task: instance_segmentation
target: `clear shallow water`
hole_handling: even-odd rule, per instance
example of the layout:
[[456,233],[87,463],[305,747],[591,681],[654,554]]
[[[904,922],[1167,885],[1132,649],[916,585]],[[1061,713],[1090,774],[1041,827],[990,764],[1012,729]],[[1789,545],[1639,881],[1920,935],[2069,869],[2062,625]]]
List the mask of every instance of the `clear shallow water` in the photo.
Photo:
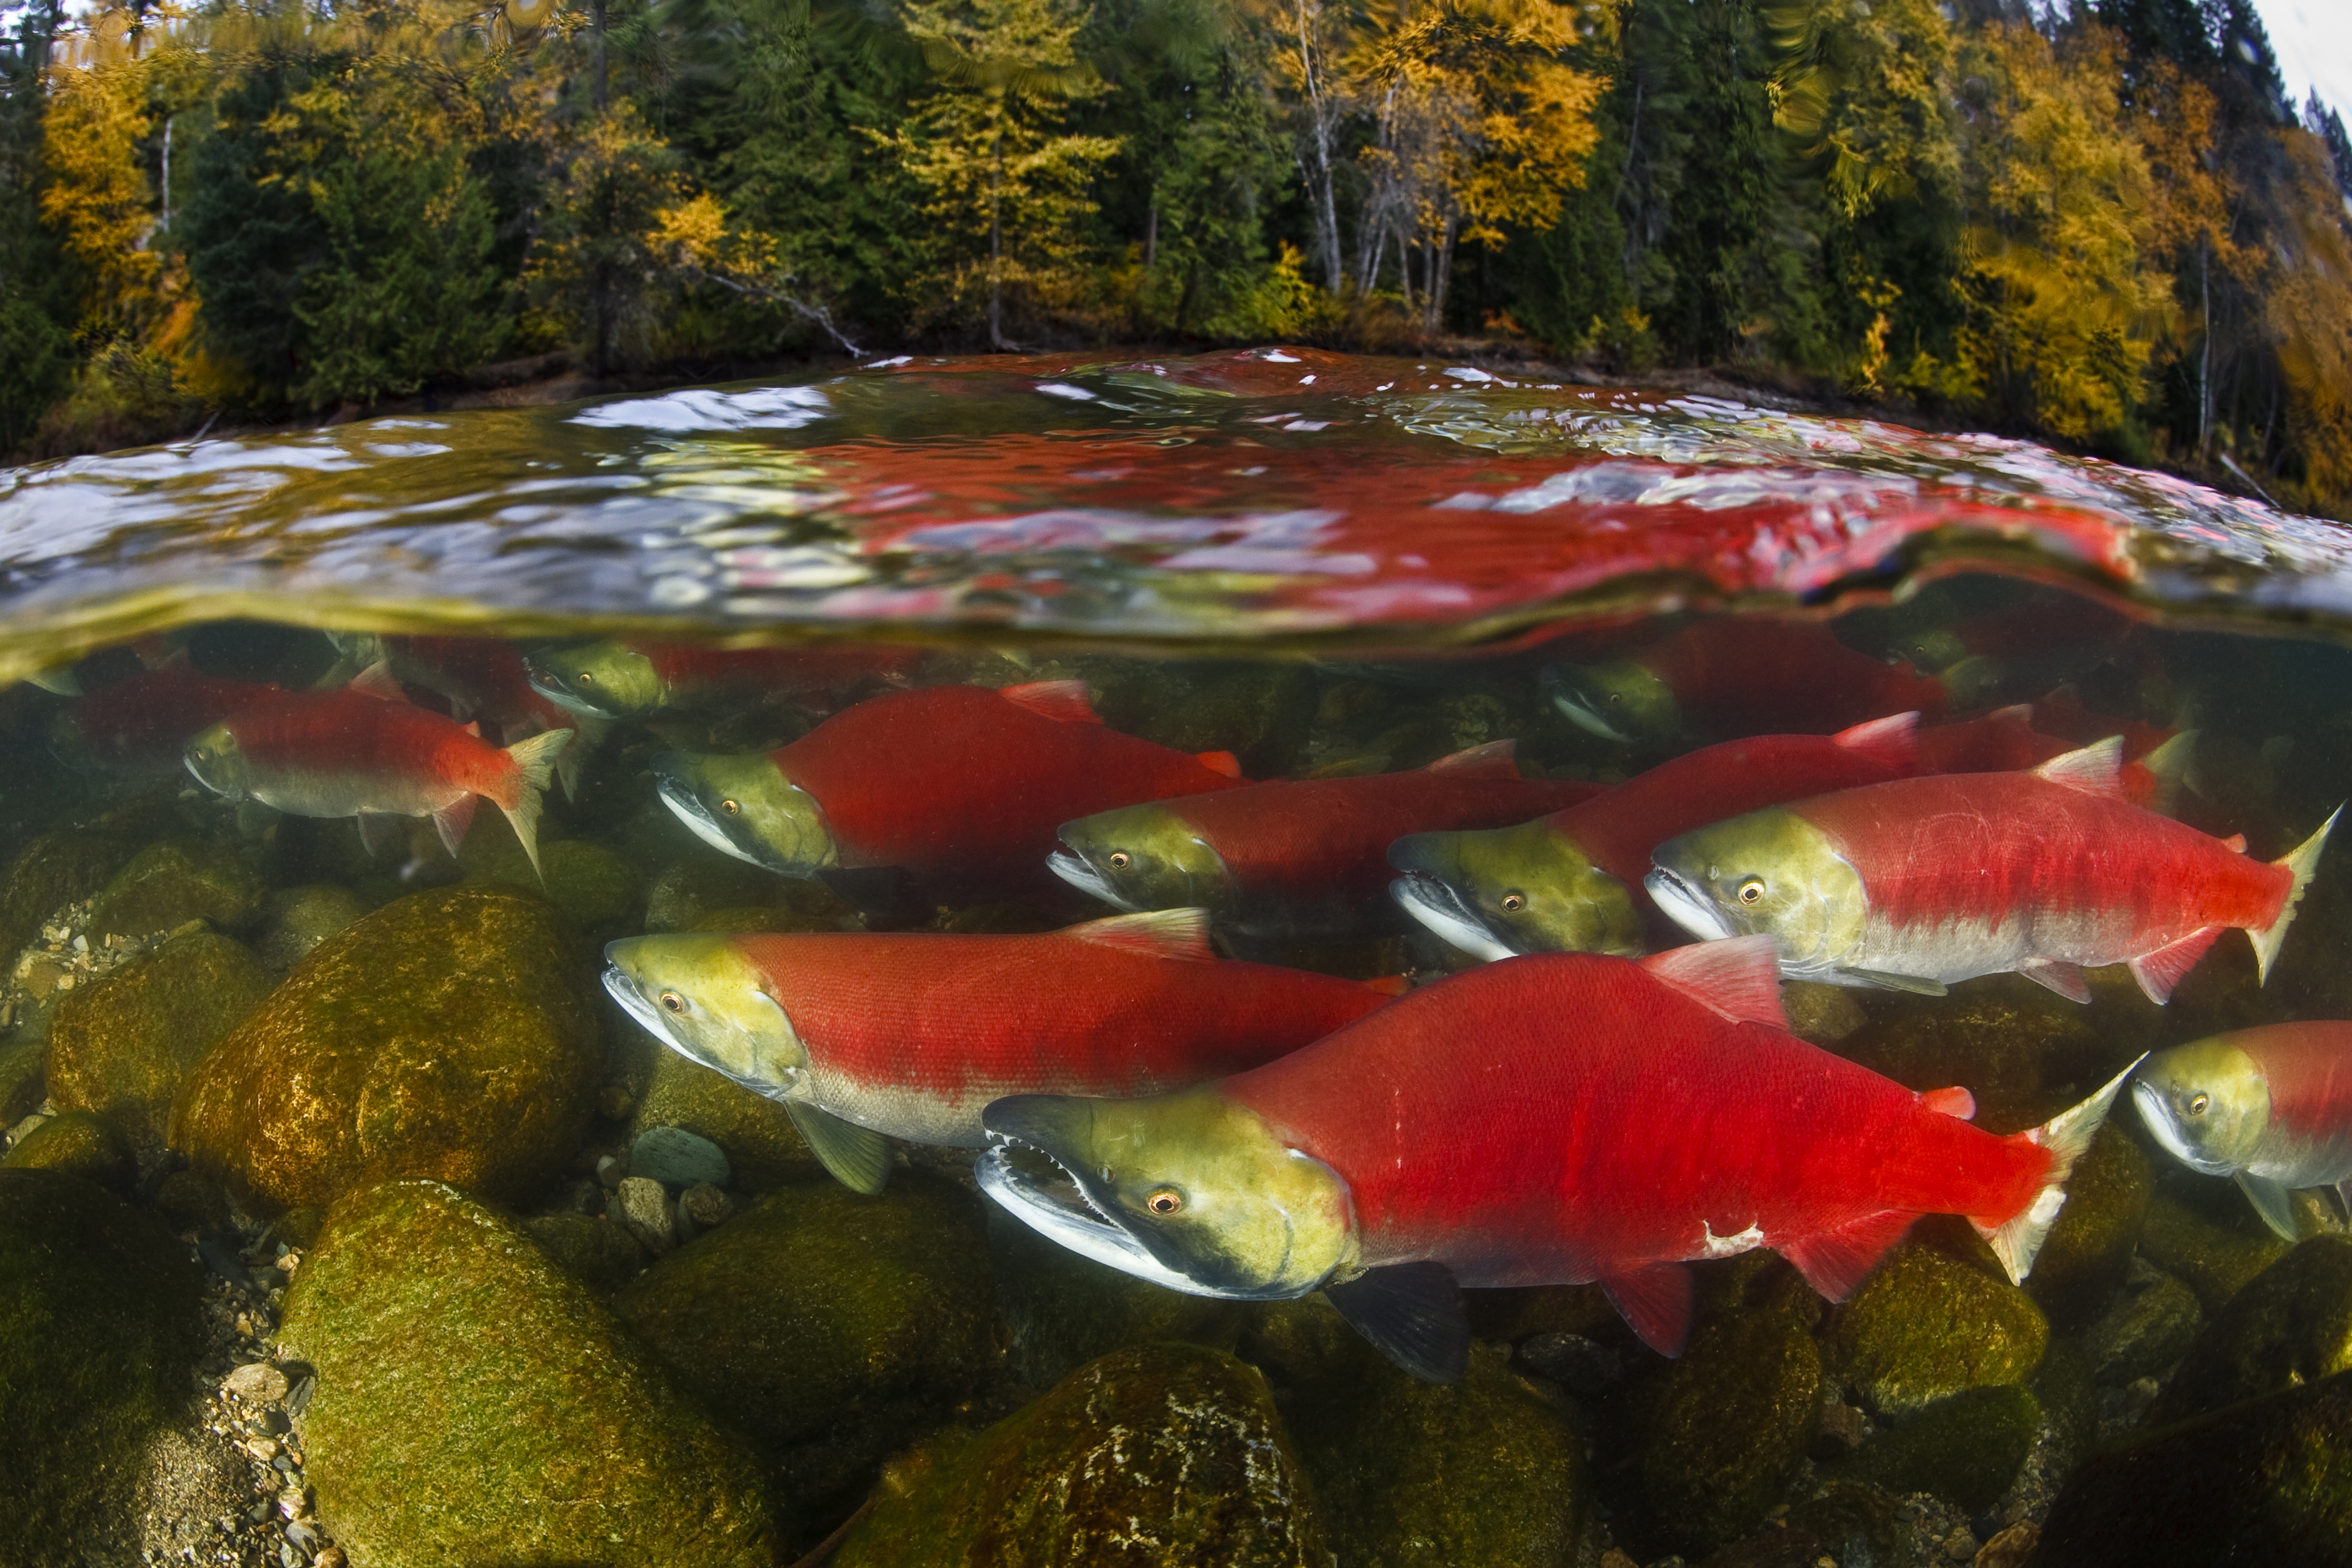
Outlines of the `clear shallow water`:
[[[866,706],[955,688],[1078,682],[1109,729],[1257,779],[1360,779],[1508,741],[1526,782],[1599,790],[1712,744],[1775,731],[1818,734],[1922,706],[1927,727],[2008,722],[2050,751],[2120,735],[2141,799],[2268,859],[2307,839],[2352,780],[2343,531],[2168,479],[1986,437],[1937,437],[1692,397],[1525,385],[1469,368],[1265,351],[1173,361],[898,362],[798,385],[700,389],[562,408],[434,416],[63,462],[0,478],[0,676],[72,674],[81,699],[20,683],[0,695],[0,896],[25,949],[0,954],[0,1094],[113,1119],[127,1147],[109,1179],[177,1235],[210,1242],[248,1321],[209,1355],[290,1362],[321,1402],[293,1436],[318,1469],[304,1514],[353,1552],[400,1538],[406,1459],[368,1439],[409,1423],[362,1404],[348,1328],[233,1278],[289,1243],[361,1281],[417,1256],[465,1267],[420,1217],[378,1218],[382,1254],[336,1248],[269,1150],[308,1147],[288,1128],[170,1131],[193,1060],[126,1101],[94,1096],[49,1031],[193,921],[260,966],[255,992],[288,1007],[307,947],[446,890],[546,887],[561,919],[531,963],[572,976],[598,1021],[582,1076],[544,1091],[578,1112],[488,1196],[549,1248],[639,1232],[609,1173],[655,1170],[644,1134],[680,1127],[722,1152],[726,1204],[811,1226],[795,1247],[890,1246],[915,1289],[877,1326],[852,1271],[794,1273],[791,1250],[688,1289],[684,1264],[756,1233],[739,1216],[664,1257],[646,1240],[560,1255],[681,1380],[668,1396],[749,1444],[759,1479],[709,1510],[767,1519],[796,1552],[852,1514],[892,1455],[940,1447],[1077,1388],[1081,1369],[1160,1339],[1236,1355],[1267,1380],[1314,1507],[1283,1503],[1349,1563],[1440,1539],[1458,1562],[1570,1563],[1610,1544],[1643,1564],[1801,1532],[1835,1563],[1894,1562],[2052,1521],[2149,1561],[2092,1447],[2277,1393],[2227,1370],[2284,1352],[2239,1292],[2284,1257],[2323,1269],[2342,1218],[2318,1194],[2295,1199],[2294,1255],[2230,1184],[2189,1172],[2119,1108],[2042,1268],[2019,1289],[1964,1226],[1931,1217],[1849,1305],[1831,1306],[1768,1250],[1701,1262],[1691,1354],[1657,1355],[1591,1286],[1470,1291],[1471,1376],[1442,1405],[1344,1329],[1276,1305],[1202,1307],[1006,1228],[969,1186],[970,1150],[888,1142],[889,1185],[855,1208],[776,1114],[664,1046],[592,985],[606,942],[698,932],[1039,933],[1117,912],[1028,859],[911,877],[784,874],[726,853],[727,827],[664,805],[676,754],[762,754]],[[818,658],[709,683],[576,734],[538,824],[541,885],[498,811],[480,810],[454,855],[425,817],[394,818],[372,847],[348,816],[281,814],[200,788],[181,756],[222,699],[191,680],[337,685],[382,655],[419,709],[471,718],[499,745],[571,721],[518,684],[526,654],[551,668],[600,634],[642,645],[824,641]],[[2352,910],[2337,847],[2321,862],[2267,984],[2242,937],[2227,932],[2160,1008],[2118,967],[2093,971],[2088,1005],[2011,974],[1958,981],[1946,995],[1797,984],[1785,999],[1803,1038],[1916,1091],[1964,1087],[1996,1135],[2045,1121],[2146,1051],[2254,1024],[2352,1017]],[[1328,976],[1436,986],[1479,958],[1387,902],[1376,864],[1370,896],[1216,912],[1220,952]],[[920,729],[871,758],[870,795],[942,799],[980,765]],[[1610,737],[1584,669],[1673,666],[1677,708]],[[975,1505],[899,1483],[843,1562],[891,1563],[889,1542]],[[467,1540],[506,1542],[514,1478],[442,1468],[433,1495],[468,1497]],[[817,1340],[847,1346],[793,1403],[772,1345]],[[2226,1464],[2199,1489],[2231,1539],[2263,1538]],[[950,848],[1006,832],[1005,813],[942,811]],[[401,1329],[446,1360],[477,1338],[426,1314]],[[683,1296],[698,1328],[685,1339],[643,1302]],[[472,1192],[458,1136],[434,1168]],[[928,1361],[885,1331],[929,1322]],[[496,1392],[504,1368],[434,1384]],[[676,1227],[688,1181],[654,1195]],[[497,1428],[495,1399],[451,1419]],[[865,1400],[838,1427],[803,1415]]]

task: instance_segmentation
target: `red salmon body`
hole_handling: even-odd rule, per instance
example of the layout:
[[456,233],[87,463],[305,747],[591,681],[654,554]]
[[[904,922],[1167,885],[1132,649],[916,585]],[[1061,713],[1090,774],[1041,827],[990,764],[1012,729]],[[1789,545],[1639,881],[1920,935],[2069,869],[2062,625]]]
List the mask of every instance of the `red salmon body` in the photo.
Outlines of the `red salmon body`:
[[912,678],[924,658],[921,648],[886,646],[793,648],[717,648],[699,644],[633,644],[646,657],[675,701],[683,706],[705,706],[776,699],[828,703],[847,691],[875,684],[902,685]]
[[[333,691],[281,693],[231,715],[223,721],[251,769],[250,795],[299,815],[334,816],[370,812],[425,816],[462,795],[481,795],[510,811],[520,804],[524,775],[512,758],[454,721],[412,704],[347,689]],[[312,809],[279,803],[281,798],[335,804],[349,800],[341,809]]]
[[1687,723],[1697,731],[1717,734],[1829,733],[1893,711],[1915,710],[1932,717],[1944,711],[1946,693],[1937,681],[1848,647],[1823,626],[1805,621],[1724,616],[1696,622],[1633,656],[1674,692]]

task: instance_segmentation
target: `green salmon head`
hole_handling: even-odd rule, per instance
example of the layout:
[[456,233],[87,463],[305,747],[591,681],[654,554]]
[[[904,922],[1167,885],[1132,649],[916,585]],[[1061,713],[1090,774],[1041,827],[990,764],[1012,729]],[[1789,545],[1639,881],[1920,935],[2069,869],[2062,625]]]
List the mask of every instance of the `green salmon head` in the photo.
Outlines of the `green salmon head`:
[[2144,1123],[2169,1152],[2197,1172],[2210,1175],[2231,1175],[2254,1159],[2270,1124],[2271,1099],[2266,1079],[2258,1064],[2225,1035],[2157,1052],[2142,1066],[2133,1084],[2133,1096]]
[[1418,834],[1400,839],[1389,850],[1390,864],[1405,874],[1391,885],[1392,896],[1417,920],[1449,943],[1478,957],[1492,959],[1517,953],[1591,952],[1630,956],[1643,952],[1641,921],[1628,888],[1593,865],[1572,838],[1544,818],[1509,828]]
[[822,807],[813,796],[786,779],[769,754],[730,755],[664,752],[649,759],[662,802],[698,837],[724,853],[788,876],[807,877],[838,863],[838,854]]
[[1240,1300],[1290,1299],[1354,1272],[1357,1251],[1351,1200],[1346,1182],[1322,1162],[1286,1146],[1263,1118],[1209,1087],[1129,1101],[1030,1094],[996,1100],[982,1112],[990,1144],[976,1168],[982,1190],[1029,1226],[1071,1249],[1133,1275],[1192,1294]]
[[204,731],[188,742],[182,754],[185,767],[200,784],[230,801],[243,800],[248,792],[248,762],[225,721]]
[[526,671],[532,688],[557,704],[581,716],[618,720],[642,717],[658,709],[664,701],[661,682],[647,657],[614,641],[598,641],[572,647],[540,649],[525,658]]
[[762,975],[727,935],[667,934],[615,941],[605,947],[604,987],[625,1010],[672,1049],[766,1096],[782,1100],[799,1089],[808,1064],[807,1051],[784,1008],[767,992]]
[[1592,665],[1560,664],[1545,668],[1540,680],[1556,708],[1580,728],[1601,739],[1624,746],[1672,740],[1682,731],[1682,719],[1674,691],[1657,675],[1632,659],[1621,658]]
[[1864,939],[1868,900],[1859,875],[1822,830],[1792,810],[1773,807],[1735,817],[1670,840],[1657,849],[1645,885],[1663,911],[1702,941],[1761,933],[1777,939],[1783,973],[1801,976],[1838,969]]
[[1058,831],[1066,849],[1049,856],[1049,868],[1069,884],[1131,913],[1194,906],[1225,913],[1231,889],[1230,875],[1220,855],[1188,821],[1164,805],[1140,805],[1106,812],[1066,824]]

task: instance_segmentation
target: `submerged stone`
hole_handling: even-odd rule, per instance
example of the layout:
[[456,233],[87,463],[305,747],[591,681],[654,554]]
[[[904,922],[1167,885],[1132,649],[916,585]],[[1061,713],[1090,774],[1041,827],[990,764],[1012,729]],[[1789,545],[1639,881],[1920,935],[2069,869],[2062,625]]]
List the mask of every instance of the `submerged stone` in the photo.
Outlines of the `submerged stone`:
[[2049,1325],[2039,1307],[2020,1289],[1923,1243],[1908,1242],[1892,1251],[1838,1315],[1832,1337],[1831,1352],[1840,1376],[1878,1410],[1890,1413],[1915,1410],[1968,1388],[2022,1382],[2040,1362],[2049,1342]]
[[2125,1385],[2139,1378],[2158,1376],[2180,1360],[2201,1332],[2206,1319],[2196,1293],[2178,1279],[2141,1264],[2135,1273],[2145,1275],[2126,1287],[2126,1293],[2082,1334],[2083,1347],[2097,1382],[2113,1386]]
[[781,1455],[795,1497],[810,1501],[864,1485],[879,1461],[946,1415],[993,1372],[998,1360],[991,1308],[992,1288],[978,1199],[943,1181],[908,1172],[880,1196],[865,1196],[829,1181],[780,1191],[656,1263],[619,1294],[614,1310],[710,1407]]
[[149,845],[126,862],[98,895],[85,927],[93,942],[108,935],[134,940],[178,929],[191,921],[200,920],[222,930],[240,931],[254,921],[261,909],[265,890],[259,878],[234,851],[205,839],[180,837]]
[[2144,1420],[2151,1428],[2244,1400],[2315,1383],[2352,1368],[2352,1238],[2317,1236],[2300,1243],[2234,1294],[2214,1317],[2182,1359],[2178,1372]]
[[1232,1351],[1248,1309],[1239,1303],[1174,1291],[1092,1260],[1047,1239],[993,1204],[987,1205],[987,1238],[995,1286],[997,1317],[1007,1331],[1007,1371],[1029,1388],[1047,1389],[1084,1363],[1118,1349],[1163,1341],[1179,1341]]
[[129,1507],[130,1473],[142,1447],[188,1395],[189,1371],[202,1346],[199,1278],[185,1248],[157,1223],[99,1187],[57,1170],[0,1169],[0,1562],[64,1562],[69,1545],[96,1532]]
[[0,1133],[38,1108],[47,1094],[45,1079],[47,1053],[46,1041],[22,1040],[0,1043]]
[[117,834],[68,829],[43,834],[28,842],[0,877],[0,963],[8,963],[37,935],[41,923],[62,906],[95,894],[131,853],[132,844]]
[[197,931],[171,940],[61,999],[50,1022],[49,1093],[59,1106],[103,1113],[135,1144],[161,1146],[168,1132],[171,1108],[184,1079],[215,1042],[268,994],[272,981],[253,953],[236,939]]
[[1047,1568],[1101,1563],[1134,1564],[1138,1568],[1325,1568],[1328,1563],[1309,1492],[1262,1375],[1232,1356],[1195,1345],[1164,1344],[1124,1350],[1089,1363],[1023,1409],[981,1433],[941,1439],[911,1467],[901,1489],[887,1493],[832,1560],[833,1568]]
[[336,883],[312,883],[272,894],[266,904],[264,927],[256,945],[258,957],[274,970],[288,970],[308,955],[319,943],[364,916],[371,906],[354,891]]
[[625,1331],[588,1288],[561,1268],[515,1224],[437,1182],[401,1181],[364,1190],[337,1205],[289,1293],[281,1340],[286,1353],[314,1365],[318,1383],[299,1428],[320,1513],[355,1562],[380,1568],[464,1563],[688,1563],[771,1568],[774,1549],[770,1506],[756,1461]]
[[2207,1314],[2217,1313],[2241,1288],[2286,1254],[2290,1246],[2266,1228],[2235,1187],[2213,1183],[2214,1191],[2198,1194],[2202,1201],[2193,1205],[2162,1189],[2152,1197],[2138,1243],[2139,1254],[2154,1266],[2181,1279],[2194,1290]]
[[622,1048],[629,1060],[635,1101],[629,1132],[631,1142],[654,1127],[675,1127],[710,1142],[726,1154],[734,1183],[747,1191],[762,1192],[793,1182],[832,1180],[799,1136],[783,1104],[744,1087],[656,1041],[635,1021],[615,1016],[614,1029],[624,1031]]
[[625,933],[639,900],[638,875],[624,858],[601,845],[576,839],[542,840],[537,871],[511,833],[481,832],[478,821],[461,854],[468,884],[506,886],[545,899],[569,928],[600,940]]
[[50,1170],[72,1174],[127,1194],[136,1174],[131,1154],[121,1133],[106,1120],[84,1110],[68,1110],[47,1120],[0,1157],[0,1167]]
[[1820,1417],[1822,1377],[1821,1358],[1806,1322],[1771,1304],[1736,1308],[1700,1324],[1683,1357],[1671,1364],[1647,1390],[1637,1468],[1653,1521],[1664,1538],[1696,1554],[1736,1539],[1759,1524],[1804,1459]]
[[262,1005],[226,1035],[188,1078],[173,1115],[173,1144],[264,1214],[331,1202],[342,1193],[401,1175],[433,1176],[488,1199],[520,1199],[551,1177],[575,1151],[590,1114],[600,1063],[585,967],[543,901],[499,889],[455,888],[398,899],[326,941]]
[[1974,1514],[1990,1508],[2013,1484],[2037,1437],[2042,1420],[2042,1405],[2027,1388],[2014,1384],[1968,1389],[1923,1407],[1861,1447],[1838,1473],[1873,1483],[1896,1494],[1928,1491]]
[[525,1229],[556,1262],[590,1287],[607,1296],[622,1288],[644,1269],[648,1259],[646,1249],[624,1224],[593,1215],[572,1214],[537,1216],[522,1222]]
[[704,1183],[724,1188],[731,1175],[725,1152],[714,1142],[685,1129],[662,1124],[646,1128],[631,1141],[627,1167],[631,1175],[652,1179],[676,1191]]

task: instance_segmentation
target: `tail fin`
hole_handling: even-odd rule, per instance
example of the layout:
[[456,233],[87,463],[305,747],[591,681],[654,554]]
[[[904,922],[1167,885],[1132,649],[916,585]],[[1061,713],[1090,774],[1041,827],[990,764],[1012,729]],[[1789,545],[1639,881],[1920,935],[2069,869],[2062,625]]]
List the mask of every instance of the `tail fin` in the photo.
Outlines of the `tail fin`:
[[536,839],[542,794],[549,783],[560,753],[573,738],[573,731],[567,729],[548,730],[506,748],[506,754],[515,762],[522,775],[514,805],[499,803],[528,858],[543,881]]
[[2146,807],[2166,816],[2172,816],[2181,788],[2185,784],[2199,795],[2195,752],[2198,740],[2198,731],[2183,730],[2149,752],[2138,761],[2153,777],[2156,784]]
[[2021,1283],[2031,1271],[2032,1264],[2065,1200],[2064,1185],[2076,1162],[2086,1152],[2126,1080],[2145,1058],[2144,1053],[2090,1097],[2041,1126],[2015,1135],[2020,1140],[2048,1150],[2052,1160],[2043,1184],[2021,1211],[2003,1220],[1969,1215],[1969,1222],[1990,1245],[2013,1282]]
[[569,715],[577,739],[563,748],[556,762],[556,772],[567,800],[576,801],[585,765],[595,750],[600,747],[614,727],[614,721],[583,715]]
[[2266,983],[2268,973],[2274,963],[2299,902],[2314,875],[2325,844],[2344,808],[2340,805],[2317,831],[2289,854],[2273,864],[2288,870],[2294,879],[2278,915],[2268,927],[2249,932],[2258,963],[2258,983]]

